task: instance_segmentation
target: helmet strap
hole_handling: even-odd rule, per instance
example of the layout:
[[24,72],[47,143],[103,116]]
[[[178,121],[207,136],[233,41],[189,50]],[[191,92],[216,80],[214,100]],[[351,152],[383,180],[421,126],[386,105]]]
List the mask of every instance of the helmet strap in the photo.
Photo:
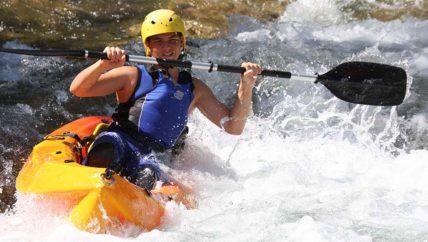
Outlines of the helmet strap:
[[187,59],[187,53],[183,50],[185,49],[183,49],[180,54],[178,58],[179,61],[182,61]]

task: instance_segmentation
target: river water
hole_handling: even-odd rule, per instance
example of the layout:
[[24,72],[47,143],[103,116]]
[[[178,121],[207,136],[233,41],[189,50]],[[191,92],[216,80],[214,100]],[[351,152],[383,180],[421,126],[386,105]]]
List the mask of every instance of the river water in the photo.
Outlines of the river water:
[[[26,198],[14,192],[14,181],[17,173],[34,145],[45,135],[61,125],[77,118],[90,115],[110,115],[115,106],[114,97],[83,99],[72,97],[68,92],[68,86],[75,75],[91,61],[0,54],[0,163],[1,207],[5,212],[0,215],[0,241],[352,241],[422,241],[428,238],[428,115],[428,19],[404,14],[386,22],[370,17],[361,19],[343,9],[339,3],[329,0],[314,1],[299,0],[290,3],[275,21],[262,22],[245,15],[232,15],[228,19],[231,31],[223,38],[207,39],[194,37],[189,39],[188,58],[197,61],[211,61],[224,64],[235,64],[246,60],[260,63],[267,68],[285,70],[298,74],[323,73],[343,62],[356,60],[384,63],[404,68],[408,75],[408,92],[404,103],[396,107],[379,107],[350,104],[336,98],[322,85],[271,78],[259,78],[254,95],[253,114],[247,124],[244,134],[238,137],[228,135],[210,123],[197,110],[189,120],[190,132],[186,148],[177,161],[163,168],[192,187],[199,205],[198,209],[190,210],[168,202],[166,220],[159,229],[143,233],[130,229],[124,231],[123,236],[96,235],[78,231],[64,217],[46,215]],[[194,71],[194,75],[202,79],[211,87],[218,98],[229,105],[233,103],[239,75]],[[124,47],[132,53],[143,53],[141,43],[137,40],[127,42]],[[407,2],[395,1],[388,5],[389,11],[401,11]],[[16,40],[6,42],[3,47],[24,48],[28,46]],[[426,7],[425,1],[415,1],[407,8]]]

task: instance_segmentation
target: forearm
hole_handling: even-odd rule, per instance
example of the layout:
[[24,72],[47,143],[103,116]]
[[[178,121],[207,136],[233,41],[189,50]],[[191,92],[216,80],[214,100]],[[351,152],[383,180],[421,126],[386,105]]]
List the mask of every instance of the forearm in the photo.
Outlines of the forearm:
[[80,72],[75,78],[72,82],[70,86],[70,92],[75,95],[80,97],[84,97],[88,96],[89,91],[96,83],[100,77],[106,70],[102,67],[101,62],[102,61],[97,61],[97,62]]
[[257,75],[261,73],[261,68],[258,64],[250,63],[244,63],[241,65],[247,69],[241,76],[240,83],[238,89],[236,101],[231,109],[219,102],[212,92],[207,86],[197,79],[194,80],[196,95],[195,104],[204,115],[211,121],[228,133],[237,135],[241,134],[244,129],[247,119],[252,111],[252,91],[254,87]]
[[241,134],[245,126],[247,119],[251,113],[252,107],[252,87],[245,85],[241,82],[238,91],[236,100],[230,112],[228,120],[223,125],[225,129],[228,133],[237,135]]

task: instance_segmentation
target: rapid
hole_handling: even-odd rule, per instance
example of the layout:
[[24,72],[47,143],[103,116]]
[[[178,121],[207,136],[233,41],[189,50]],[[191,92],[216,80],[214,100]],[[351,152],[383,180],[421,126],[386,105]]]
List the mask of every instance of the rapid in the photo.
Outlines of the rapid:
[[[388,21],[380,21],[372,18],[357,19],[341,9],[338,2],[330,0],[311,1],[300,0],[290,3],[278,20],[263,23],[244,15],[234,15],[228,19],[231,29],[227,36],[216,39],[189,38],[187,59],[234,65],[243,61],[259,62],[265,68],[291,71],[300,74],[324,73],[345,61],[366,61],[384,63],[404,68],[408,76],[408,91],[404,103],[395,107],[364,106],[347,103],[336,98],[320,84],[259,77],[254,93],[253,112],[242,136],[230,136],[212,124],[196,110],[189,119],[190,131],[184,152],[172,164],[164,164],[163,169],[193,188],[198,205],[198,209],[190,210],[171,202],[166,205],[167,213],[162,226],[150,232],[142,232],[128,227],[121,236],[91,234],[77,230],[67,219],[56,214],[55,208],[45,211],[33,206],[32,199],[16,193],[14,189],[14,179],[33,146],[47,134],[61,125],[83,116],[111,114],[115,106],[114,97],[83,99],[71,96],[67,88],[77,72],[93,62],[69,59],[23,56],[0,53],[0,190],[1,204],[5,212],[0,215],[0,241],[352,241],[420,241],[428,239],[428,108],[428,20],[407,16]],[[221,101],[229,105],[233,104],[240,75],[192,71],[194,75],[205,81]],[[125,47],[131,54],[144,54],[140,40],[127,42]],[[31,48],[17,41],[11,41],[4,43],[3,48]],[[391,7],[399,8],[401,1]],[[415,5],[424,3],[416,0]]]

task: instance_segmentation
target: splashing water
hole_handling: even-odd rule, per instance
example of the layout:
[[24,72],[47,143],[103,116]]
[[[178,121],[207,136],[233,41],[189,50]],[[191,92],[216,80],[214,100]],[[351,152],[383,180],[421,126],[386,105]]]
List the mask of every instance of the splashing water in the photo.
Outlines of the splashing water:
[[[428,169],[427,83],[428,21],[412,18],[383,22],[373,19],[355,20],[341,10],[341,6],[334,1],[311,1],[302,0],[291,3],[277,22],[263,24],[244,16],[234,16],[229,19],[233,29],[228,37],[216,40],[190,39],[188,59],[228,64],[249,60],[259,62],[266,68],[286,70],[301,74],[323,73],[342,62],[356,60],[379,62],[403,67],[408,72],[408,92],[405,102],[397,107],[379,107],[350,104],[337,99],[321,85],[270,78],[260,78],[254,93],[254,115],[249,119],[244,134],[238,137],[228,135],[210,123],[197,110],[191,117],[189,124],[191,131],[184,151],[175,163],[165,168],[175,177],[192,186],[199,205],[198,209],[190,210],[169,202],[163,224],[159,229],[139,234],[131,228],[123,235],[134,235],[130,240],[140,241],[365,241],[380,240],[395,241],[422,240],[428,237],[428,194],[426,173]],[[6,77],[0,81],[15,96],[19,89],[8,87],[22,84],[24,78],[36,86],[46,84],[46,76],[58,81],[49,90],[34,90],[33,95],[44,94],[51,97],[35,102],[28,101],[26,95],[18,102],[1,102],[1,111],[26,121],[25,126],[2,118],[2,131],[17,141],[10,129],[25,130],[29,127],[44,126],[45,118],[50,117],[47,127],[27,134],[32,142],[24,149],[29,150],[37,137],[64,122],[84,115],[109,113],[114,103],[110,99],[80,100],[71,97],[65,91],[70,80],[86,63],[66,62],[49,59],[28,67],[27,57],[19,57],[1,75]],[[73,228],[66,218],[49,216],[40,218],[28,212],[31,202],[20,199],[14,210],[1,215],[2,241],[128,241],[129,238],[89,234]],[[195,75],[206,81],[220,100],[228,104],[233,103],[238,77],[230,74],[214,73],[210,74],[194,71]],[[5,150],[12,145],[6,141],[0,145],[2,166],[11,162]],[[127,47],[132,53],[141,51],[140,43],[130,42]],[[7,62],[0,54],[0,62],[3,67]],[[66,65],[70,67],[63,69],[58,77],[58,69]],[[91,106],[90,110],[81,109],[81,106]],[[26,66],[24,73],[16,71]]]

